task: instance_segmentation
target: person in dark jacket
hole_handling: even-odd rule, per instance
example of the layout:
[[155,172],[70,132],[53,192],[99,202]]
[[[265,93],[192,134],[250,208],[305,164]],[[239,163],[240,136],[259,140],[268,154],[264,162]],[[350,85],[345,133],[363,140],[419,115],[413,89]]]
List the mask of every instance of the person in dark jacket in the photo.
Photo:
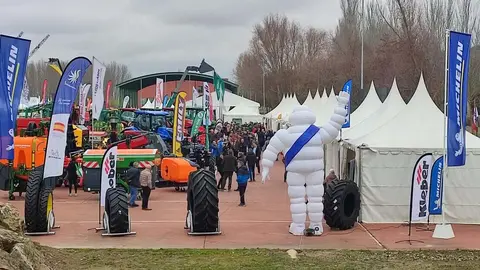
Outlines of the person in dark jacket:
[[260,174],[260,163],[261,155],[262,151],[260,146],[255,143],[253,143],[252,146],[252,150],[255,155],[256,159],[255,164],[255,166],[257,170],[258,174]]
[[233,174],[236,171],[237,167],[237,161],[233,154],[233,150],[229,150],[228,155],[224,156],[223,161],[223,176],[220,183],[219,189],[221,190],[225,190],[225,186],[227,178],[228,178],[229,182],[228,183],[228,191],[232,190],[231,189]]
[[69,196],[72,196],[72,185],[74,188],[74,196],[77,196],[78,182],[77,173],[77,169],[76,164],[77,156],[73,156],[70,161],[67,167],[67,177],[69,185]]
[[244,163],[241,161],[239,161],[239,167],[237,173],[237,177],[238,189],[240,197],[240,202],[239,206],[245,206],[245,194],[248,182],[250,178],[248,170]]
[[138,168],[138,163],[136,162],[130,162],[129,166],[130,166],[126,173],[126,178],[128,185],[129,183],[130,194],[130,198],[129,205],[132,207],[138,207],[138,204],[135,203],[136,197],[137,199],[138,189],[141,188],[140,183],[140,171]]
[[250,176],[250,182],[255,181],[255,166],[257,158],[256,157],[254,152],[253,151],[251,148],[246,157],[247,165],[248,165],[248,169]]
[[266,138],[265,129],[263,127],[257,132],[257,136],[258,144],[260,145],[258,145],[261,150],[265,144]]

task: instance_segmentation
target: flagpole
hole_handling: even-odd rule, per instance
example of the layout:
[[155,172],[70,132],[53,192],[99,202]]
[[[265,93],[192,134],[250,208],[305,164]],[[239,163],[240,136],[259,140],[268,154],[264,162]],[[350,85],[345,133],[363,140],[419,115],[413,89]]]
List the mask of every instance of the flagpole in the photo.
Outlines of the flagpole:
[[448,103],[448,61],[449,39],[449,30],[446,30],[445,43],[445,57],[444,80],[444,141],[443,154],[444,164],[442,174],[443,174],[442,193],[442,224],[445,225],[445,181],[447,177],[448,162],[447,153],[447,125],[448,119],[447,115]]

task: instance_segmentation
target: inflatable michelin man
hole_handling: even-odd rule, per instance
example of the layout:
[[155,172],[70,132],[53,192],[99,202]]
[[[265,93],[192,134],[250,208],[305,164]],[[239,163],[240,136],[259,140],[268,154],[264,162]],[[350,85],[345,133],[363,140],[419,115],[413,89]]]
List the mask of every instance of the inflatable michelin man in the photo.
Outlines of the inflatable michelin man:
[[305,225],[307,213],[310,221],[309,229],[313,230],[313,235],[321,235],[323,232],[323,201],[324,189],[323,185],[324,177],[324,156],[323,145],[332,142],[337,136],[345,120],[347,112],[346,107],[349,101],[349,94],[342,91],[337,98],[338,104],[334,110],[334,114],[326,125],[319,127],[315,126],[316,117],[312,111],[306,106],[300,106],[295,108],[289,118],[290,127],[277,131],[270,141],[263,155],[262,163],[263,167],[262,178],[262,183],[264,183],[279,153],[282,152],[285,154],[285,163],[287,174],[288,194],[290,198],[290,209],[292,217],[292,222],[290,226],[289,232],[294,235],[303,235],[305,232]]

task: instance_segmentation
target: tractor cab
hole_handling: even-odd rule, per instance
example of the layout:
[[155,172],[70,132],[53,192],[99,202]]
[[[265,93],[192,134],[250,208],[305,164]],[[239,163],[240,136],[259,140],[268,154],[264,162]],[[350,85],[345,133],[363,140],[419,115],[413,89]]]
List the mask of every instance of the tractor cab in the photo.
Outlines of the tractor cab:
[[169,114],[168,112],[153,110],[135,110],[135,119],[133,122],[133,127],[140,130],[145,131],[157,133],[165,141],[171,142],[173,136],[173,132],[172,128],[173,124],[171,120],[168,119]]
[[124,108],[120,109],[120,114],[119,116],[120,120],[125,127],[130,126],[133,121],[134,121],[136,116],[135,114],[136,108]]

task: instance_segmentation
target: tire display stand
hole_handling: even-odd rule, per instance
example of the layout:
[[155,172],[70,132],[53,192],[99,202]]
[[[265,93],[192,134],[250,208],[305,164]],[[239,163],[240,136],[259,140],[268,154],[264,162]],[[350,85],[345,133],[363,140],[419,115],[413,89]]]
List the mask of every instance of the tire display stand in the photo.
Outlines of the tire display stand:
[[215,174],[209,170],[205,169],[199,169],[199,170],[192,172],[189,176],[187,192],[187,212],[186,221],[184,229],[188,230],[188,235],[221,235],[219,216],[219,204],[217,184],[215,178]]
[[96,232],[103,231],[102,236],[119,236],[136,235],[136,232],[131,231],[131,220],[128,209],[128,198],[123,187],[118,187],[114,188],[110,188],[106,191],[105,204],[102,221],[102,227],[94,229]]
[[55,185],[55,178],[47,179],[43,179],[43,166],[34,169],[30,174],[27,182],[27,186],[25,196],[25,235],[31,236],[50,235],[54,235],[55,233],[54,229],[57,229],[61,227],[55,225],[55,217],[53,207],[53,192]]
[[324,204],[324,215],[326,223],[330,228],[340,230],[347,230],[353,228],[358,218],[361,204],[359,188],[356,183],[350,180],[345,180],[335,179],[325,185]]

